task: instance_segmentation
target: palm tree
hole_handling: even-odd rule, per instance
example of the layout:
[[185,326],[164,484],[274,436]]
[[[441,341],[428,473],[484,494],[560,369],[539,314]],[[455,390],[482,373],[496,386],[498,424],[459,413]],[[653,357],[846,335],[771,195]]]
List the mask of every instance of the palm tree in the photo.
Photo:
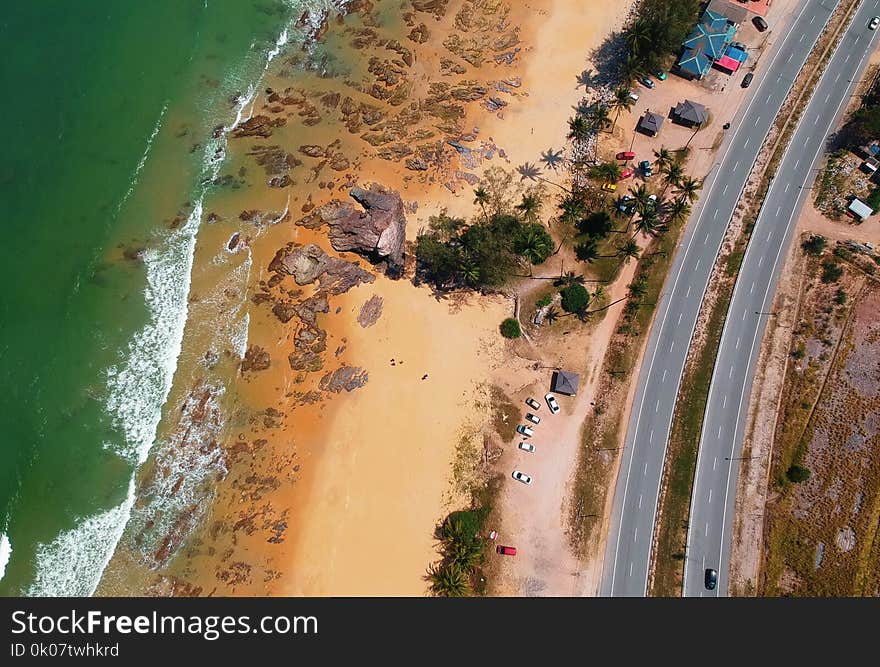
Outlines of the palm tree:
[[604,104],[599,104],[592,107],[589,114],[589,119],[595,128],[599,130],[606,127],[610,124],[610,111],[608,106]]
[[466,573],[460,568],[451,564],[446,564],[439,563],[430,565],[426,579],[430,582],[430,588],[432,593],[437,596],[446,597],[460,597],[467,596],[470,591],[470,585]]
[[616,124],[622,111],[630,109],[634,103],[630,95],[630,91],[627,87],[621,86],[615,89],[611,105],[616,112],[612,126],[612,133],[616,125]]
[[475,200],[474,198],[474,203],[480,206],[487,222],[488,222],[488,215],[486,211],[486,206],[490,201],[490,196],[484,187],[480,186],[474,190]]
[[650,193],[649,192],[644,184],[640,184],[636,189],[630,188],[629,192],[634,199],[635,203],[634,212],[645,213],[651,205]]
[[535,193],[528,193],[523,195],[520,203],[515,206],[515,209],[521,212],[525,220],[534,223],[542,207],[542,201]]
[[627,264],[630,259],[638,259],[640,255],[640,248],[634,239],[630,239],[618,248],[618,253],[622,258],[623,264]]
[[576,284],[583,285],[586,281],[583,275],[579,275],[572,271],[570,271],[561,275],[554,283],[555,286],[560,287],[567,287]]
[[626,32],[624,38],[626,44],[631,54],[635,59],[639,59],[648,52],[652,45],[652,29],[648,18],[640,18],[633,23]]
[[670,185],[677,186],[684,176],[684,171],[681,165],[677,162],[673,162],[664,168],[664,179],[665,183],[663,192],[664,194]]
[[678,185],[678,189],[676,190],[676,194],[687,199],[687,201],[692,203],[698,196],[699,192],[703,186],[702,182],[690,177],[684,177]]
[[479,284],[481,276],[481,272],[477,263],[470,253],[465,252],[460,256],[458,267],[458,272],[463,282],[468,285],[475,286]]
[[666,229],[653,211],[647,211],[634,222],[635,232],[630,240],[633,240],[640,234],[655,236]]
[[619,180],[621,173],[621,167],[615,162],[605,162],[594,166],[589,171],[589,175],[595,179],[613,183]]
[[578,142],[584,141],[588,139],[593,129],[589,121],[582,115],[578,114],[568,120],[569,128],[568,139]]
[[639,300],[646,294],[647,290],[646,282],[642,279],[639,279],[628,285],[628,292],[630,299]]
[[654,150],[655,164],[657,165],[658,171],[664,171],[673,161],[671,152],[662,145],[659,150]]
[[544,315],[544,320],[551,324],[558,320],[560,316],[559,310],[553,306],[550,306]]
[[553,251],[552,240],[541,225],[532,225],[521,234],[517,235],[515,246],[515,251],[527,259],[531,265],[541,264]]
[[691,211],[691,207],[686,198],[682,196],[679,196],[672,201],[667,210],[667,214],[672,222],[682,222],[687,219]]
[[568,223],[573,224],[587,215],[587,210],[585,202],[578,196],[570,195],[563,198],[559,205],[559,209],[561,210],[560,219],[563,223]]

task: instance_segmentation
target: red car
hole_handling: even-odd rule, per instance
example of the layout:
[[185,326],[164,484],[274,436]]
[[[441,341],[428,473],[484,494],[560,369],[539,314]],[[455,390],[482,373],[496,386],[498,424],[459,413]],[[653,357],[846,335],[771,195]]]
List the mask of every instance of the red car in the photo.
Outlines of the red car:
[[504,555],[515,556],[517,552],[516,548],[514,547],[500,545],[496,547],[496,553]]
[[626,169],[621,172],[619,180],[623,180],[631,177],[634,173],[632,169]]
[[631,151],[620,152],[616,155],[616,159],[621,160],[631,160],[636,157],[635,153]]

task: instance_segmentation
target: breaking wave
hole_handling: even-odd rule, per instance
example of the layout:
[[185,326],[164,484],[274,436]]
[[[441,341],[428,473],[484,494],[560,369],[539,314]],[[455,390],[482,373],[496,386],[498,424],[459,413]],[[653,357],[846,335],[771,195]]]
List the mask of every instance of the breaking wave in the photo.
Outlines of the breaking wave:
[[[158,567],[171,549],[178,547],[186,535],[175,527],[183,513],[190,512],[189,528],[199,520],[208,504],[212,482],[226,473],[225,462],[216,445],[223,424],[219,401],[223,394],[223,387],[202,386],[203,398],[195,403],[191,394],[185,405],[181,427],[156,449],[156,465],[168,475],[147,480],[140,492],[142,500],[135,511],[137,469],[146,461],[156,441],[164,404],[170,394],[182,347],[197,234],[200,228],[207,185],[202,186],[185,224],[164,236],[144,257],[148,281],[144,294],[149,313],[147,324],[129,341],[124,360],[108,370],[107,411],[124,442],[106,445],[132,464],[127,496],[119,505],[76,522],[75,527],[56,536],[51,542],[36,546],[36,576],[25,594],[33,596],[92,596],[130,520],[133,533],[147,532],[161,543],[146,564]],[[200,183],[208,184],[218,175],[226,150],[228,133],[252,115],[256,95],[268,67],[290,41],[291,20],[265,55],[261,72],[237,99],[233,120],[218,137],[206,143]],[[167,111],[167,104],[162,110],[120,208],[131,195]],[[236,353],[243,357],[247,342],[248,317],[239,315],[237,331],[230,337]],[[306,4],[318,5],[315,17],[346,4],[323,1],[315,3],[290,3],[291,9],[302,10]],[[0,545],[0,578],[12,549],[4,533]],[[232,73],[223,90],[232,90],[251,68]],[[314,32],[314,17],[299,36],[305,39]],[[198,421],[185,411],[195,405],[202,416]],[[238,268],[249,275],[250,258]],[[206,108],[206,119],[215,115]],[[165,543],[160,542],[165,529]]]

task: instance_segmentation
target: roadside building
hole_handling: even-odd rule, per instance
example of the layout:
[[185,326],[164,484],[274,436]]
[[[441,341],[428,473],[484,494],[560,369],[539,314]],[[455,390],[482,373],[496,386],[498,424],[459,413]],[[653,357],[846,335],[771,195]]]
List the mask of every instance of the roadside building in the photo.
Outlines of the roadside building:
[[850,202],[848,209],[849,213],[860,222],[864,222],[869,217],[874,214],[873,209],[860,199],[856,197]]
[[554,372],[551,383],[551,392],[572,396],[576,395],[579,383],[579,374],[561,370]]
[[649,111],[647,111],[641,118],[636,129],[652,137],[656,137],[659,133],[664,121],[664,117],[662,115]]
[[736,32],[736,22],[724,14],[710,8],[703,13],[698,24],[682,44],[682,54],[675,68],[676,73],[686,78],[695,79],[702,79],[715,62],[725,57],[727,49],[734,39]]
[[870,157],[860,165],[861,170],[866,173],[872,176],[877,174],[878,170],[880,167],[880,159],[874,157]]
[[690,100],[686,100],[676,106],[673,113],[674,118],[677,123],[690,127],[695,127],[702,126],[708,119],[708,110],[704,105]]

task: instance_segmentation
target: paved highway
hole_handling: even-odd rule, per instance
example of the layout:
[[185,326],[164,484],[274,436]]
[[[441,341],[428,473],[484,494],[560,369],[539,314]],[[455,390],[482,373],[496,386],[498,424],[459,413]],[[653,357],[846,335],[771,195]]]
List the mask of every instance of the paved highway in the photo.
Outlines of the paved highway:
[[[792,239],[798,216],[816,172],[814,167],[839,116],[859,79],[868,56],[875,46],[878,32],[867,29],[870,19],[880,13],[880,0],[865,0],[858,10],[819,82],[794,134],[769,190],[744,257],[723,331],[705,413],[692,498],[683,594],[690,596],[719,596],[727,593],[732,523],[742,443],[752,385],[762,336],[785,253]],[[712,592],[704,589],[705,568],[718,569],[718,585]]]
[[[603,571],[601,594],[608,596],[642,596],[646,594],[656,511],[669,431],[685,359],[709,277],[727,227],[758,152],[795,78],[836,5],[837,0],[805,0],[781,42],[776,44],[771,62],[757,73],[752,95],[747,106],[733,123],[733,135],[722,148],[722,162],[707,178],[696,219],[692,219],[673,264],[649,339],[644,363],[640,373],[615,494],[611,524]],[[717,119],[722,110],[713,110]]]

